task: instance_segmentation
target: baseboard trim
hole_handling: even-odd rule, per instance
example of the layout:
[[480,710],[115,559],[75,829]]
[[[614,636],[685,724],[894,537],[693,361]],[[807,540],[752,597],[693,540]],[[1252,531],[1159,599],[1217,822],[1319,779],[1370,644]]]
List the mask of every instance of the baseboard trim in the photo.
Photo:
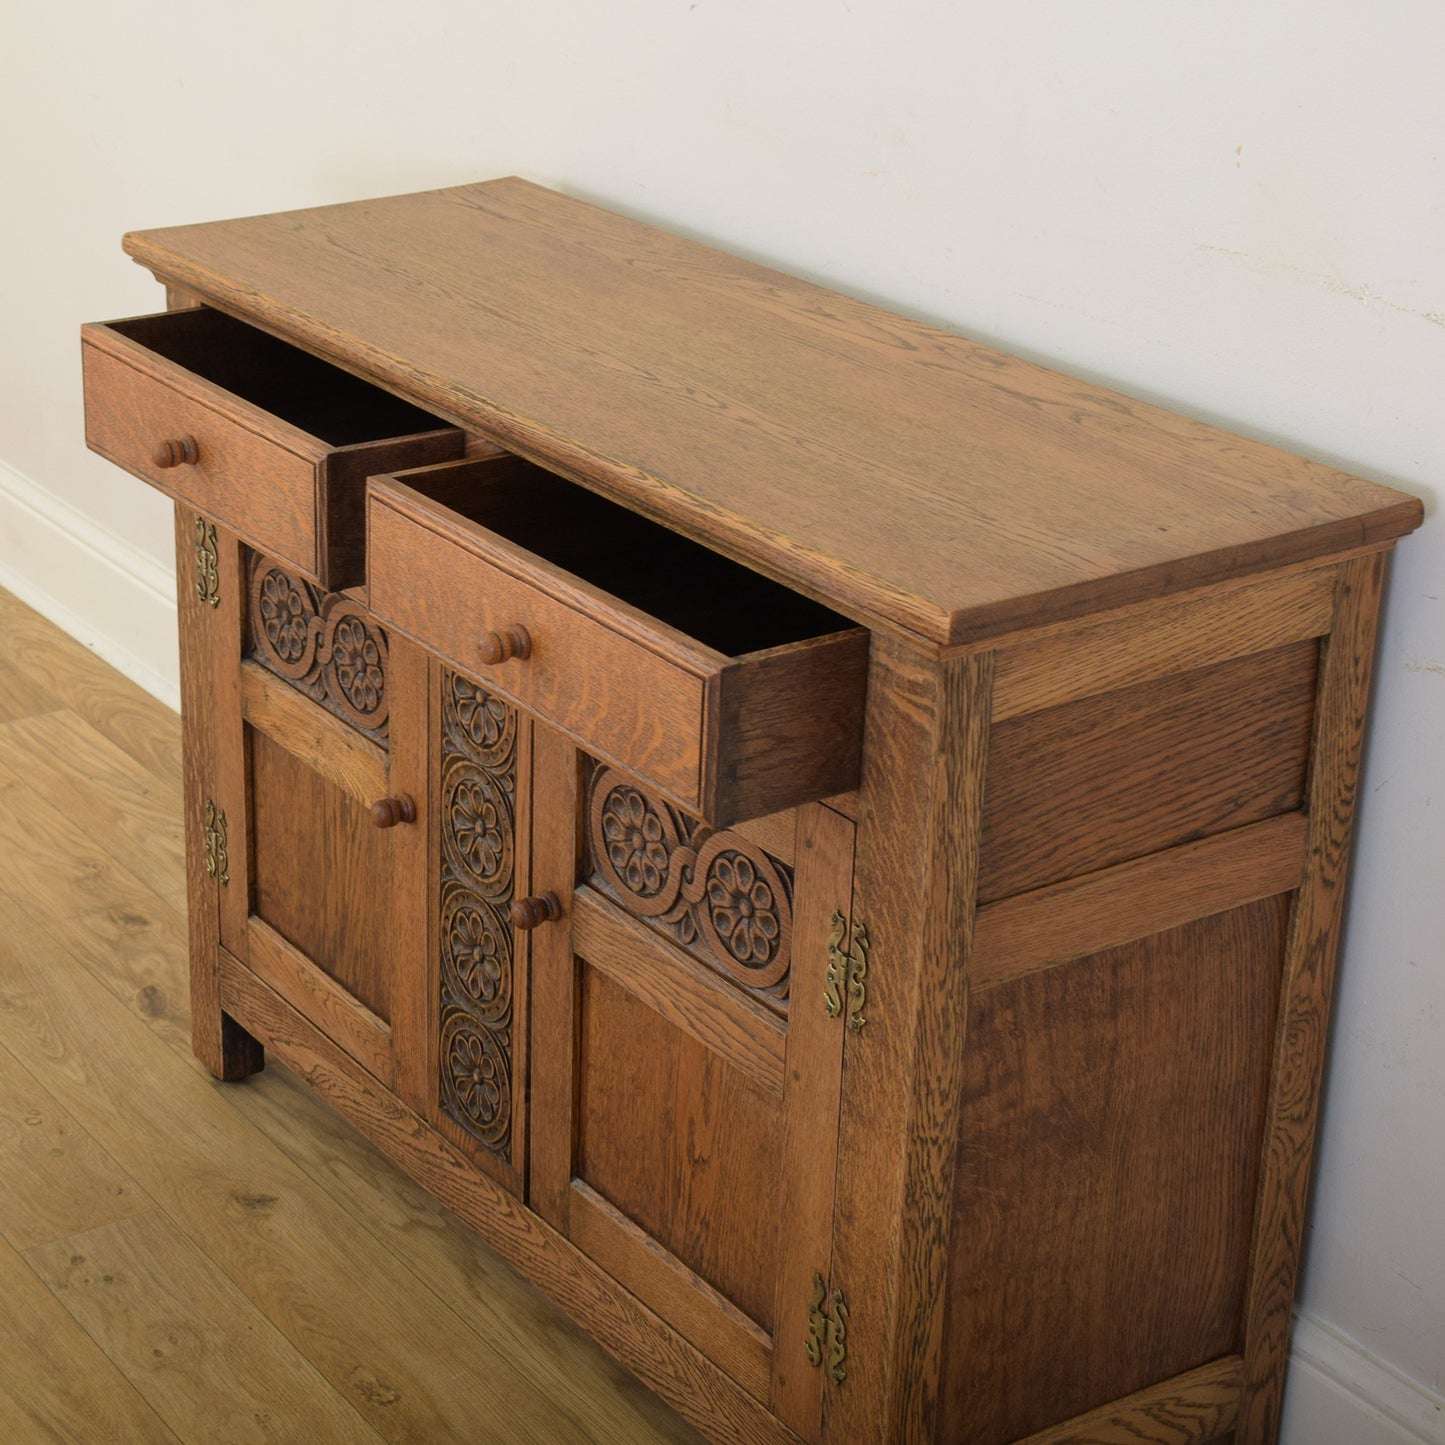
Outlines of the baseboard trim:
[[176,585],[171,570],[7,463],[0,461],[0,584],[166,705],[179,711]]
[[1409,1378],[1323,1320],[1302,1311],[1295,1320],[1281,1434],[1282,1445],[1422,1445],[1436,1445],[1445,1440],[1445,1400],[1418,1381]]

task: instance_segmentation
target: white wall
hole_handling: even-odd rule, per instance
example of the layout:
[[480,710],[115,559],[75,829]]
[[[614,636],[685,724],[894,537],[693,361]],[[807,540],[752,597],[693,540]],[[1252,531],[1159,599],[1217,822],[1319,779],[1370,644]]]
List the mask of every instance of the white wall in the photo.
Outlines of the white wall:
[[[0,22],[0,327],[1,486],[65,499],[144,554],[169,555],[168,507],[82,449],[75,328],[81,320],[154,308],[155,288],[118,250],[122,230],[347,199],[517,172],[1423,495],[1432,517],[1400,550],[1380,657],[1378,707],[1361,818],[1363,855],[1351,911],[1303,1307],[1425,1390],[1445,1392],[1445,931],[1445,746],[1445,527],[1435,514],[1445,400],[1445,12],[1435,0],[1011,0],[538,0],[260,1],[92,3],[5,7]],[[75,594],[10,509],[0,508],[0,565],[118,655],[112,619]],[[1290,1424],[1301,1445],[1328,1441],[1317,1424]],[[1425,1408],[1407,1383],[1399,1410]]]

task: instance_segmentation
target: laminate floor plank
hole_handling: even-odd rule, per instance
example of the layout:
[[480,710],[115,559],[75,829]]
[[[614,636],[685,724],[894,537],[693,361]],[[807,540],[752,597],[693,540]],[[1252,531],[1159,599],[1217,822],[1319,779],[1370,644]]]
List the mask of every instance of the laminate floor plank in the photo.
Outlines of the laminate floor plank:
[[123,865],[183,916],[186,909],[184,827],[172,793],[146,769],[68,708],[0,724],[0,773],[24,782],[97,843],[103,842]]
[[283,1445],[302,1440],[350,1445],[377,1445],[381,1438],[244,1296],[242,1292],[161,1212],[154,1209],[25,1251],[25,1261],[181,1441],[201,1445],[221,1439],[231,1445]]
[[190,1046],[185,920],[113,857],[123,850],[118,839],[108,840],[67,818],[38,792],[0,767],[0,889],[22,902],[48,933],[161,1038],[188,1054]]
[[590,1418],[591,1439],[616,1445],[648,1445],[652,1442],[701,1442],[703,1438],[566,1318],[562,1311],[487,1247],[434,1198],[394,1166],[340,1116],[284,1068],[269,1068],[230,1094],[232,1103],[341,1205],[384,1237],[387,1245],[438,1296],[469,1322],[495,1315],[546,1382],[548,1392],[584,1411],[588,1400],[607,1400],[607,1410]]
[[10,722],[37,714],[53,711],[63,705],[51,691],[40,683],[0,664],[0,723]]
[[[699,1438],[530,1285],[283,1069],[274,1066],[243,1085],[217,1086],[190,1057],[185,911],[166,900],[182,897],[182,857],[168,842],[138,847],[128,805],[180,839],[179,775],[166,776],[180,745],[180,720],[12,598],[0,593],[0,636],[16,621],[20,646],[0,648],[0,676],[22,691],[49,671],[59,683],[36,712],[0,719],[0,1048],[0,1100],[11,1077],[20,1127],[38,1130],[34,1139],[0,1135],[0,1150],[45,1147],[41,1135],[60,1126],[83,1159],[52,1166],[72,1173],[68,1215],[58,1195],[44,1212],[44,1182],[26,1180],[10,1217],[30,1219],[27,1248],[106,1225],[96,1237],[121,1239],[125,1221],[153,1198],[187,1262],[180,1275],[152,1268],[148,1310],[182,1320],[192,1280],[202,1301],[234,1290],[240,1311],[214,1324],[227,1331],[262,1317],[367,1429],[386,1439],[474,1445],[516,1441],[684,1442]],[[5,1401],[6,1378],[40,1372],[26,1389],[63,1396],[73,1360],[67,1355],[0,1366],[0,1439],[173,1439],[152,1411],[147,1429],[109,1431],[103,1412],[88,1427],[82,1403],[58,1435]],[[172,1354],[166,1418],[186,1437],[182,1399],[192,1379]],[[24,1125],[25,1079],[46,1092],[44,1125]],[[144,1392],[155,1389],[153,1371],[105,1333]],[[85,764],[43,757],[71,737],[87,751]],[[107,1318],[114,1296],[86,1286],[86,1310]],[[86,1198],[113,1179],[130,1180],[133,1197]],[[231,1411],[244,1425],[249,1395],[227,1388]],[[292,1436],[322,1445],[331,1438],[319,1425]],[[78,1334],[74,1320],[62,1310],[65,1339]],[[171,821],[161,816],[174,789]],[[96,1348],[82,1333],[84,1358]]]
[[74,1445],[78,1442],[167,1442],[176,1438],[105,1354],[79,1326],[9,1244],[0,1239],[0,1432],[0,1438],[13,1445]]
[[181,793],[181,738],[177,715],[6,590],[0,589],[0,637],[5,638],[0,670],[8,676],[11,688],[42,688],[63,705],[72,710],[152,773],[179,801]]
[[465,1321],[247,1121],[227,1099],[228,1090],[160,1041],[37,923],[25,905],[0,888],[0,1036],[26,1067],[42,1070],[52,1092],[224,1272],[383,1437],[390,1440],[555,1442],[634,1438],[598,1426],[611,1402],[554,1398],[529,1375],[529,1366],[550,1376],[550,1361],[528,1357],[507,1317],[490,1312]]
[[0,1047],[0,1236],[19,1252],[152,1208],[153,1202],[136,1183],[4,1047]]

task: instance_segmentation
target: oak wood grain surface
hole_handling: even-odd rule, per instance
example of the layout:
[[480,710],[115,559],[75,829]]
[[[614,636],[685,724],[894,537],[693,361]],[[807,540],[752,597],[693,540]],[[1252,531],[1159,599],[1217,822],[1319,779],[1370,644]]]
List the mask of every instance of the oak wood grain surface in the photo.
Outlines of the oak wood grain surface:
[[1321,662],[1315,738],[1308,789],[1310,824],[1305,873],[1290,919],[1265,1144],[1243,1329],[1244,1382],[1238,1435],[1246,1442],[1272,1438],[1278,1429],[1297,1275],[1306,1226],[1305,1213],[1348,872],[1353,819],[1386,558],[1378,555],[1354,560],[1339,571],[1334,625]]
[[391,928],[393,830],[377,830],[367,809],[259,732],[251,731],[252,851],[255,874],[253,911],[385,1022],[390,1022],[396,954]]
[[[597,968],[583,968],[581,983],[580,1066],[576,1174],[763,1328],[772,1328],[781,1223],[778,1213],[781,1099],[658,1015]],[[637,1129],[637,1118],[676,1120],[676,1127]]]
[[438,461],[461,455],[463,434],[398,399],[217,311],[191,310],[86,326],[82,333],[87,442],[94,450],[176,499],[187,502],[334,590],[363,580],[365,478],[371,472]]
[[160,275],[359,374],[401,386],[417,401],[556,470],[611,493],[849,613],[950,643],[1394,537],[1420,524],[1418,500],[1110,392],[512,178],[400,197],[128,235],[126,250]]
[[[378,478],[369,489],[370,605],[385,625],[429,647],[583,743],[590,751],[620,763],[720,826],[840,791],[856,784],[867,634],[751,572],[680,543],[698,558],[669,559],[662,544],[612,551],[606,514],[595,520],[600,543],[551,547],[525,527],[514,527],[537,552],[471,520],[473,512],[504,525],[479,504],[455,512],[395,478]],[[521,626],[526,631],[526,651],[493,658],[482,643]],[[628,576],[653,579],[619,598],[591,579],[599,575],[611,582]],[[568,540],[579,523],[562,521],[576,504],[562,500],[550,529]],[[591,497],[591,510],[620,511]],[[464,464],[485,476],[498,467]],[[685,622],[705,637],[700,641],[681,629]],[[575,570],[552,562],[553,549]]]
[[[1289,898],[1280,895],[976,993],[971,1001],[960,1125],[941,1438],[963,1445],[1003,1445],[1237,1350]],[[1190,980],[1187,988],[1158,988],[1153,981],[1166,969]]]
[[1303,795],[1315,692],[1316,643],[1309,641],[1047,709],[1003,722],[993,731],[982,827],[979,899],[987,902],[1300,808]]
[[[239,1089],[214,1087],[191,1056],[185,919],[157,895],[173,891],[182,830],[179,806],[158,823],[166,846],[140,851],[106,821],[152,790],[179,797],[179,719],[7,594],[0,592],[0,617],[19,646],[0,653],[0,675],[24,708],[24,735],[11,742],[0,722],[0,759],[22,768],[0,779],[0,1162],[0,1432],[7,1441],[217,1439],[205,1421],[298,1420],[285,1406],[311,1402],[286,1439],[601,1442],[620,1445],[698,1437],[448,1212],[283,1069],[271,1067]],[[61,699],[71,706],[55,715],[57,753],[94,718],[116,749],[99,755],[88,809],[80,792],[42,797],[23,767]],[[89,1231],[128,1252],[124,1281],[109,1253],[83,1304],[70,1258],[101,1259],[68,1241]],[[137,1252],[136,1234],[94,1231],[144,1214],[170,1221]],[[124,1320],[96,1293],[113,1288],[123,1296]],[[165,1359],[135,1351],[150,1328]],[[268,1438],[261,1422],[225,1438]],[[72,1312],[50,1290],[70,1279]],[[231,1368],[198,1367],[227,1350]],[[56,692],[31,684],[49,675]]]

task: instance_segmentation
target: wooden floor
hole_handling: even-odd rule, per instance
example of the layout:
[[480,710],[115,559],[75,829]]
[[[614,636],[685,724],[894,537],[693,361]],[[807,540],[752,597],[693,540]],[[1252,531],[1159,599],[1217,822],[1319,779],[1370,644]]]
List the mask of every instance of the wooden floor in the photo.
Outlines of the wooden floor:
[[243,1085],[217,1085],[189,1056],[178,719],[63,634],[0,590],[0,1441],[258,1441],[560,1442],[696,1440],[696,1436],[475,1238],[276,1065]]

